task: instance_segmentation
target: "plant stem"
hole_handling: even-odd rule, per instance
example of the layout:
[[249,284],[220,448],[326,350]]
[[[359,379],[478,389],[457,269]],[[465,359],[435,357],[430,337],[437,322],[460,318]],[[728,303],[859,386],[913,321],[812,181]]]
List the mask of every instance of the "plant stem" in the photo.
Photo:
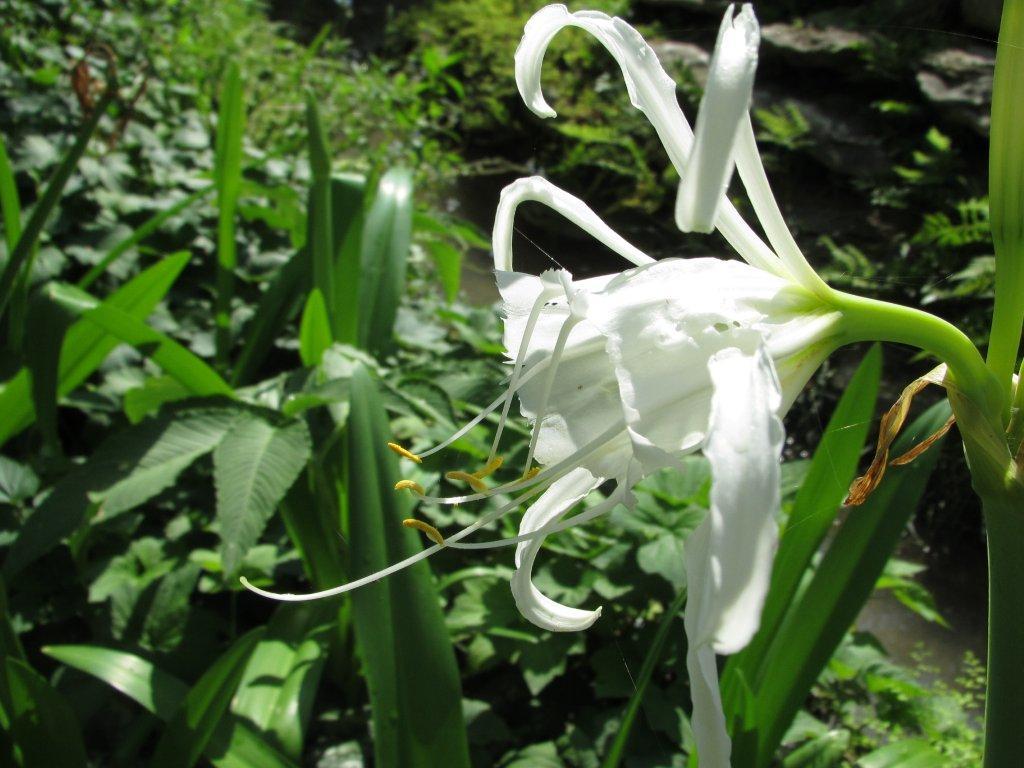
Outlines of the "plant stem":
[[982,498],[987,532],[989,569],[988,644],[987,686],[985,720],[985,768],[998,768],[1018,764],[1024,749],[1024,667],[1020,657],[1024,642],[1024,496],[1018,486],[1017,493],[1011,491],[1001,495],[989,494]]

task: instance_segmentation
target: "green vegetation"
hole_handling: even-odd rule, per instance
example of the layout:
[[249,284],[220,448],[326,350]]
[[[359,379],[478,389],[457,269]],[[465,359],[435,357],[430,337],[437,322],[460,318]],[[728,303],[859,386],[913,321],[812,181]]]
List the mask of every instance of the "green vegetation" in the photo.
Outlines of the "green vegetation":
[[[413,515],[443,530],[469,524],[490,509],[411,504],[388,490],[400,476],[450,492],[444,471],[486,461],[496,419],[486,419],[439,457],[412,468],[384,448],[388,438],[411,445],[443,440],[493,398],[506,374],[499,316],[459,293],[467,262],[490,242],[451,200],[457,177],[542,167],[604,212],[635,215],[640,238],[667,209],[675,179],[648,124],[630,108],[609,58],[596,46],[557,41],[548,98],[567,119],[542,126],[517,105],[511,58],[526,18],[543,2],[435,0],[400,13],[374,56],[354,49],[340,21],[311,32],[269,20],[264,4],[250,0],[7,1],[0,36],[0,187],[4,235],[0,253],[0,763],[24,766],[152,765],[686,766],[693,746],[685,669],[683,543],[709,506],[709,469],[699,456],[636,487],[637,508],[551,538],[534,576],[545,593],[573,605],[605,606],[601,621],[585,634],[544,633],[522,620],[510,595],[511,550],[450,551],[349,596],[315,603],[275,604],[243,591],[239,579],[274,590],[328,589],[420,551],[424,541],[400,522]],[[873,501],[845,519],[836,513],[872,434],[882,355],[869,351],[842,399],[830,388],[822,448],[784,465],[784,540],[761,635],[722,672],[738,753],[787,766],[971,765],[979,762],[980,665],[968,658],[962,680],[935,689],[925,666],[901,668],[869,634],[850,630],[871,591],[890,588],[908,608],[931,622],[944,620],[910,566],[891,558],[940,452],[891,473]],[[850,183],[877,215],[911,222],[906,238],[814,233],[829,281],[909,303],[937,305],[975,338],[984,332],[995,279],[987,200],[953,139],[931,125],[904,135],[884,175]],[[797,104],[756,110],[757,130],[775,165],[809,163],[819,139]],[[516,478],[530,435],[513,422],[499,482]],[[917,437],[930,434],[949,415],[940,403],[907,430]],[[683,99],[695,106],[701,89],[690,67],[676,63]],[[605,0],[588,6],[628,15],[628,0]],[[649,19],[640,29],[662,36],[671,25]],[[517,535],[506,517],[488,537]],[[902,126],[906,110],[878,108]],[[774,713],[753,727],[751,711]]]

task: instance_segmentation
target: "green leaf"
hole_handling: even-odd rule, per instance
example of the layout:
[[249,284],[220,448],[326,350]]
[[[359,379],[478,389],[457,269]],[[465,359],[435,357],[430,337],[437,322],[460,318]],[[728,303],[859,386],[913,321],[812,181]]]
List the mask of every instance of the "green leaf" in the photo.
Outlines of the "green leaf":
[[437,240],[431,240],[425,243],[424,248],[434,261],[437,271],[446,299],[449,303],[453,302],[457,297],[460,286],[462,255],[458,249],[445,242]]
[[23,661],[9,657],[5,660],[0,688],[4,689],[0,695],[9,723],[11,738],[21,752],[21,764],[26,767],[45,766],[49,768],[86,768],[86,755],[79,724],[69,704],[52,688],[50,684]]
[[308,282],[309,260],[308,250],[304,249],[296,254],[279,270],[257,305],[253,319],[242,335],[245,340],[242,350],[233,368],[231,382],[236,385],[252,381],[257,375],[260,366],[287,324],[291,320],[307,291],[304,287]]
[[323,296],[319,289],[314,288],[308,296],[303,313],[300,328],[299,340],[300,348],[300,356],[304,365],[310,367],[318,365],[324,352],[333,342],[329,318]]
[[218,222],[217,248],[218,264],[215,303],[215,315],[217,359],[222,365],[226,363],[231,342],[231,306],[234,289],[234,270],[236,266],[235,220],[238,199],[242,178],[242,143],[245,121],[241,76],[237,63],[233,61],[228,65],[221,91],[215,147],[214,181],[217,192]]
[[254,650],[232,705],[232,711],[275,739],[286,753],[296,759],[300,758],[320,678],[326,659],[326,644],[332,618],[336,613],[336,606],[329,602],[281,604],[268,626],[266,634]]
[[235,420],[237,414],[229,408],[214,408],[164,414],[108,439],[84,465],[62,478],[36,510],[20,527],[4,561],[3,572],[9,579],[72,533],[86,520],[91,509],[99,507],[105,519],[137,506],[171,485],[183,469],[200,456],[212,450]]
[[[2,212],[7,250],[7,254],[12,254],[21,234],[21,206],[13,170],[2,137],[0,137],[0,208]],[[0,262],[1,267],[4,262]]]
[[[452,646],[427,564],[422,562],[352,592],[353,617],[358,648],[364,663],[372,710],[376,765],[442,766],[454,768],[470,765],[462,711],[460,682]],[[368,372],[360,366],[353,372],[348,430],[349,471],[348,476],[352,578],[364,576],[422,551],[419,537],[400,523],[408,514],[407,503],[392,488],[397,479],[397,457],[386,448],[385,437],[390,430],[378,393]]]
[[314,96],[310,92],[307,96],[306,109],[309,159],[312,176],[308,193],[307,220],[308,231],[307,246],[310,256],[314,288],[319,289],[326,304],[328,316],[333,320],[336,314],[334,273],[335,241],[333,230],[333,218],[332,189],[330,173],[330,156]]
[[[138,656],[127,652],[95,646],[80,646],[69,645],[44,647],[44,652],[62,663],[98,678],[134,701],[166,723],[172,718],[189,692],[188,686],[179,679]],[[220,720],[205,749],[205,753],[218,768],[296,768],[295,764],[279,753],[259,734],[243,721],[231,715],[224,715]]]
[[938,752],[927,742],[917,739],[907,739],[888,744],[860,758],[856,764],[857,768],[944,768],[950,765],[948,758]]
[[630,698],[613,742],[602,764],[602,768],[617,768],[625,756],[633,726],[643,704],[644,697],[651,678],[661,658],[670,630],[678,617],[686,598],[686,590],[682,589],[676,596],[663,615],[634,684],[633,692]]
[[25,661],[26,659],[24,650],[19,637],[12,624],[9,617],[6,587],[2,579],[0,579],[0,658],[9,657]]
[[336,257],[334,273],[337,315],[334,319],[334,335],[337,341],[354,346],[358,341],[360,273],[360,259],[364,222],[364,202],[366,183],[364,176],[336,175],[331,179],[331,201],[333,209],[332,233]]
[[[759,711],[759,765],[768,765],[782,737],[813,684],[870,595],[908,520],[918,503],[941,451],[934,447],[909,465],[890,468],[883,481],[866,503],[850,512],[805,588],[796,596],[768,647],[762,667],[763,675],[754,687]],[[944,401],[935,405],[908,427],[892,448],[894,455],[901,455],[923,438],[936,432],[950,414],[949,404]]]
[[844,757],[850,741],[850,732],[843,730],[832,730],[803,744],[782,760],[782,768],[840,768],[844,763]]
[[305,422],[281,419],[274,421],[251,417],[245,417],[238,420],[220,442],[214,453],[214,478],[217,496],[217,514],[224,572],[228,575],[235,573],[248,549],[255,544],[272,514],[311,456],[311,440]]
[[[57,391],[59,396],[64,396],[76,388],[97,369],[106,357],[119,343],[118,339],[84,318],[75,323],[69,330],[61,346]],[[104,304],[121,310],[137,320],[147,317],[172,286],[189,259],[189,254],[183,252],[169,256],[141,273],[109,297]],[[33,423],[36,416],[31,394],[30,378],[27,370],[23,369],[5,384],[0,392],[0,445]],[[39,343],[46,343],[47,339],[40,339]]]
[[58,397],[58,377],[61,349],[65,336],[77,313],[55,302],[52,297],[52,286],[46,286],[30,299],[26,322],[32,333],[25,336],[23,354],[30,377],[32,396],[40,431],[46,447],[54,454],[59,454],[60,448],[57,427]]
[[150,766],[154,768],[191,768],[203,752],[234,695],[253,650],[265,633],[265,627],[258,627],[240,638],[212,664],[185,697],[168,723],[154,753]]
[[116,92],[114,88],[108,86],[91,114],[79,129],[74,143],[65,154],[39,199],[35,204],[16,244],[10,251],[8,260],[0,276],[0,319],[15,290],[15,284],[21,273],[30,274],[32,257],[38,239],[49,217],[56,206],[70,177],[82,156],[100,120],[106,112]]
[[411,172],[403,169],[393,169],[385,173],[379,182],[373,202],[367,214],[361,241],[359,298],[359,341],[362,348],[377,354],[387,349],[392,344],[393,328],[398,308],[405,286],[406,266],[411,240],[413,205],[413,184]]
[[132,424],[137,424],[145,418],[156,413],[163,405],[185,399],[190,395],[190,391],[175,379],[169,376],[153,376],[145,379],[141,386],[128,390],[123,397],[123,404],[125,415]]
[[45,290],[51,300],[70,313],[80,315],[120,340],[133,346],[160,366],[192,394],[197,396],[218,395],[234,396],[233,390],[217,373],[198,357],[169,337],[108,302],[101,303],[89,294],[73,286],[61,284],[49,284]]
[[42,648],[44,653],[62,663],[98,678],[160,718],[165,721],[171,718],[188,692],[188,687],[176,677],[163,671],[145,659],[125,651],[97,646],[83,645],[57,645]]
[[851,380],[830,419],[792,506],[773,565],[773,571],[758,633],[744,650],[728,659],[723,677],[722,688],[727,713],[739,711],[730,705],[740,705],[739,689],[734,687],[733,674],[740,673],[756,687],[763,674],[764,656],[782,621],[804,574],[829,529],[854,477],[872,419],[880,380],[882,359],[880,347],[875,344],[864,358]]
[[0,503],[18,505],[34,496],[39,491],[39,479],[35,472],[28,466],[15,461],[4,456],[0,456]]
[[674,533],[664,533],[653,540],[642,545],[637,549],[636,560],[642,572],[663,577],[677,590],[683,588],[686,583],[684,551],[684,539]]

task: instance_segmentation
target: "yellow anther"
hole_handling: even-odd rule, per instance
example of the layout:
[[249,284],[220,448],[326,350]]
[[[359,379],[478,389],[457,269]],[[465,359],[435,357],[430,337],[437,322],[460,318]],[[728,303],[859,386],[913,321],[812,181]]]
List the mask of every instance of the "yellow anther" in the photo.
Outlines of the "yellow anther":
[[533,467],[524,473],[522,480],[528,480],[534,478],[541,471],[540,467]]
[[495,456],[483,468],[471,474],[477,478],[482,479],[491,475],[501,467],[503,463],[503,457],[499,456]]
[[427,523],[417,519],[410,518],[402,521],[403,526],[416,529],[420,531],[437,544],[444,547],[445,542],[444,538],[440,532],[434,527]]
[[422,458],[397,443],[389,442],[387,444],[388,448],[400,456],[411,460],[417,463],[422,463]]
[[474,490],[480,493],[483,493],[489,490],[488,487],[477,475],[468,473],[460,470],[450,471],[445,474],[445,478],[451,481],[461,481],[466,483]]
[[397,482],[394,487],[395,490],[411,490],[420,495],[425,495],[425,490],[419,483],[412,480],[404,479]]

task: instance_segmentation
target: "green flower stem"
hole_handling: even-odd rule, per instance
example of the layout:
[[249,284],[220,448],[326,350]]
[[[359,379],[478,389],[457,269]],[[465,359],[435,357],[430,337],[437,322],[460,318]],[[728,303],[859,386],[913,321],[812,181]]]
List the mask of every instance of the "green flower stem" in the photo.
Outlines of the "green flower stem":
[[982,496],[988,543],[989,578],[987,688],[985,719],[985,768],[1000,768],[1019,764],[1024,744],[1024,665],[1021,661],[1021,650],[1024,646],[1024,496],[1019,485],[1014,493],[1012,489],[1002,494]]
[[999,381],[988,368],[977,349],[966,335],[948,322],[921,310],[835,291],[835,305],[843,314],[841,343],[875,340],[907,344],[928,352],[946,364],[957,386],[968,400],[990,421],[990,427],[998,433],[1002,433],[1001,416],[1003,409],[1004,395]]
[[1016,365],[1024,315],[1024,143],[1020,131],[1024,116],[1024,0],[1006,0],[1003,5],[993,89],[989,166],[990,219],[996,258],[995,301],[988,353],[988,363],[998,379],[1003,390],[1005,417],[1009,415],[1012,373]]

